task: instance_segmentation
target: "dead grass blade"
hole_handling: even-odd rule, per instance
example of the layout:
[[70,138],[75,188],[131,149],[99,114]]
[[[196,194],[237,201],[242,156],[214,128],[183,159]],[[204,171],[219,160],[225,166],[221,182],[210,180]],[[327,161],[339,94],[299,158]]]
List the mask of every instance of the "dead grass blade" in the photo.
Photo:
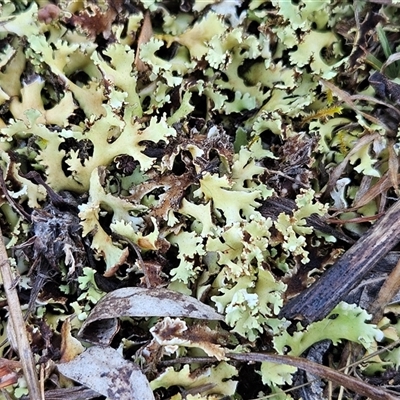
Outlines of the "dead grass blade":
[[330,194],[338,179],[340,178],[352,156],[365,146],[368,145],[381,136],[377,133],[372,134],[368,134],[362,137],[356,142],[354,146],[339,165],[333,170],[330,174],[329,180],[326,186],[324,192],[325,197]]
[[149,12],[147,12],[144,17],[144,18],[140,34],[138,40],[135,62],[138,72],[146,72],[150,69],[149,68],[140,58],[140,49],[141,45],[147,43],[153,35],[153,31]]
[[381,71],[379,72],[383,73],[388,66],[397,61],[400,60],[400,52],[396,52],[398,53],[391,54],[387,59],[383,65],[382,64]]
[[35,363],[28,339],[24,320],[22,315],[21,308],[15,285],[15,277],[13,277],[5,246],[2,237],[2,233],[0,228],[0,266],[3,283],[8,305],[9,315],[9,321],[12,329],[23,370],[29,392],[30,399],[35,400],[43,399],[39,384]]
[[372,304],[370,309],[368,310],[373,316],[371,323],[378,323],[381,319],[383,315],[384,309],[386,306],[395,295],[398,291],[400,284],[400,258],[393,270],[387,277],[379,292],[377,297]]
[[[398,115],[400,115],[400,110],[392,105],[388,103],[378,99],[372,96],[364,95],[351,95],[350,97],[353,101],[355,100],[359,100],[374,103],[379,104],[391,109],[392,111]],[[382,122],[379,123],[382,124]]]
[[392,183],[389,177],[387,173],[381,177],[367,192],[358,198],[356,200],[353,207],[345,211],[351,211],[356,210],[361,207],[367,204],[384,192],[388,190],[392,187]]
[[[334,93],[354,111],[358,114],[362,116],[367,120],[373,123],[381,126],[389,133],[393,134],[396,133],[380,120],[362,111],[358,108],[354,102],[354,100],[357,100],[359,96],[354,97],[345,91],[341,90],[336,86],[329,82],[322,79],[320,81],[324,86],[328,88]],[[375,98],[374,101],[378,101]]]
[[397,154],[395,153],[394,146],[394,142],[392,138],[389,142],[388,149],[389,153],[388,168],[389,166],[388,171],[391,184],[395,190],[396,193],[399,197],[399,182],[398,178],[399,162]]
[[[372,186],[364,193],[359,197],[357,197],[352,207],[348,208],[344,210],[340,210],[340,212],[347,212],[356,211],[367,204],[372,201],[377,197],[388,191],[389,189],[393,187],[393,181],[398,182],[400,179],[400,174],[397,174],[397,177],[389,177],[389,173],[387,172]],[[328,219],[328,223],[337,223],[342,224],[355,221],[349,220],[340,220]],[[379,215],[372,217],[375,219],[379,217]],[[360,222],[360,220],[357,221]]]

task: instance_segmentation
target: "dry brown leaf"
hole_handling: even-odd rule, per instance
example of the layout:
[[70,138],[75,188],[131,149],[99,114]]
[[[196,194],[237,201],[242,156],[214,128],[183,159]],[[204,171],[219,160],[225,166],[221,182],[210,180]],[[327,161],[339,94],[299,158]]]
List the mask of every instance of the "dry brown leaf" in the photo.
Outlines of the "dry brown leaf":
[[115,350],[109,347],[104,348],[95,346],[90,348],[72,361],[58,364],[58,370],[64,375],[90,388],[112,400],[154,400],[154,396],[147,379],[137,364],[126,360]]
[[146,72],[150,69],[149,68],[140,58],[140,49],[141,45],[147,43],[153,35],[153,31],[149,12],[148,11],[145,15],[143,22],[141,31],[138,40],[135,62],[136,68],[138,72]]
[[101,33],[106,40],[112,35],[112,25],[123,10],[123,2],[120,0],[107,0],[107,10],[104,10],[96,4],[89,4],[84,10],[80,10],[77,14],[68,19],[66,21],[78,27],[90,37],[95,38]]
[[185,317],[208,320],[222,320],[225,318],[216,312],[213,308],[203,303],[192,297],[163,288],[145,288],[131,287],[129,288],[122,288],[109,293],[100,300],[84,323],[79,333],[81,338],[92,343],[104,345],[108,345],[118,330],[118,322],[117,318],[129,316],[132,317]]
[[[351,211],[356,210],[361,207],[367,204],[375,198],[380,195],[384,192],[390,189],[392,185],[391,179],[389,179],[388,173],[385,173],[367,192],[358,198],[357,197],[353,207],[346,211]],[[400,179],[399,175],[396,180]]]
[[19,376],[17,370],[20,370],[22,367],[21,363],[18,361],[9,360],[4,358],[0,358],[0,388],[3,388],[13,384],[17,383]]
[[80,342],[75,338],[71,334],[71,324],[69,319],[66,319],[63,324],[61,330],[61,362],[67,362],[73,360],[77,355],[81,354],[84,350],[84,348]]
[[[131,194],[128,198],[131,201],[135,201],[140,202],[143,197],[148,194],[157,189],[163,189],[164,193],[158,195],[159,199],[159,204],[152,208],[152,213],[151,215],[158,219],[167,219],[170,211],[177,211],[180,207],[182,198],[184,195],[186,190],[193,182],[193,177],[191,173],[185,173],[179,176],[171,174],[166,174],[155,176],[154,179],[148,181],[132,189]],[[138,245],[142,248],[142,243]]]
[[188,326],[185,321],[178,318],[174,319],[168,317],[165,318],[150,329],[150,331],[156,341],[165,348],[166,351],[171,354],[175,352],[179,346],[190,347],[197,347],[202,349],[208,356],[213,356],[220,361],[225,359],[225,349],[218,344],[218,340],[220,335],[218,331],[213,330],[206,326],[196,325],[192,326]]

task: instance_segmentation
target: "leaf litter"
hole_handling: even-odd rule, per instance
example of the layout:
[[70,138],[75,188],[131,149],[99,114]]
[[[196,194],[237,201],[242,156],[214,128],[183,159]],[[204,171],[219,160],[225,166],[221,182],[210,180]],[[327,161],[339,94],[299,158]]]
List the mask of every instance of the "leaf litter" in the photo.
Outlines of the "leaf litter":
[[[393,286],[369,277],[373,270],[341,284],[344,274],[336,273],[342,254],[348,255],[353,242],[361,253],[370,228],[389,209],[398,195],[398,32],[399,8],[387,2],[283,1],[125,2],[119,0],[45,3],[4,0],[0,8],[0,101],[1,225],[9,256],[4,255],[2,275],[12,272],[11,292],[19,297],[26,320],[13,330],[10,323],[21,308],[10,302],[2,315],[1,358],[10,362],[0,369],[4,398],[76,398],[82,397],[182,399],[261,398],[268,396],[284,399],[299,398],[293,382],[299,385],[306,380],[296,367],[322,375],[312,389],[302,388],[301,396],[318,392],[320,397],[360,396],[394,398],[398,381],[388,379],[398,367],[398,305],[390,302]],[[309,307],[309,295],[326,269],[333,276],[318,300],[322,307]],[[353,369],[362,381],[338,372],[350,345],[358,347],[350,361],[364,361]],[[380,259],[395,241],[386,229],[381,236],[385,244],[367,250]],[[286,309],[302,300],[309,325],[299,323]],[[351,281],[368,287],[360,297],[348,295]],[[22,365],[24,381],[18,361],[26,351],[38,365]],[[369,309],[376,299],[380,302],[373,319],[358,304]],[[295,356],[312,357],[330,365],[317,366]],[[325,380],[331,380],[348,389],[330,389]],[[15,345],[21,331],[30,342]],[[371,379],[395,392],[366,384]],[[333,297],[329,292],[339,285],[341,296]],[[354,304],[335,303],[349,297]]]

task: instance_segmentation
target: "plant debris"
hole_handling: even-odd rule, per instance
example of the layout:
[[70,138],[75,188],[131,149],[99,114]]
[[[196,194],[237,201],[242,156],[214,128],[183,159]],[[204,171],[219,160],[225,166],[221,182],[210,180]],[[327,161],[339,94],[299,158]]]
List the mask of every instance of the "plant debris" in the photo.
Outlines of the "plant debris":
[[[309,374],[318,374],[318,381],[309,392],[322,398],[398,398],[398,384],[387,377],[399,369],[400,313],[394,287],[384,279],[398,279],[392,252],[383,275],[373,265],[398,242],[396,218],[399,189],[399,142],[400,10],[395,1],[357,2],[329,0],[280,1],[276,0],[142,1],[103,0],[65,1],[3,0],[0,5],[0,214],[3,242],[8,251],[2,255],[3,286],[0,357],[0,399],[104,398],[200,400],[264,398],[297,399],[294,385],[309,382]],[[22,362],[26,353],[31,363]]]

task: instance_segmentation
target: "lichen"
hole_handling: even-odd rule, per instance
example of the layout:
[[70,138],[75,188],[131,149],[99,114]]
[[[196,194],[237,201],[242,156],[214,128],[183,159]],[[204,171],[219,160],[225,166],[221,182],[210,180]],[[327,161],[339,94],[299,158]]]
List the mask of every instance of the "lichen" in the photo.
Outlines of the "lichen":
[[[380,98],[368,80],[371,68],[384,68],[383,53],[358,42],[343,23],[366,11],[365,6],[334,2],[260,0],[238,1],[125,2],[120,0],[69,2],[4,1],[0,6],[0,164],[4,178],[0,207],[5,224],[4,235],[10,248],[16,245],[15,262],[22,274],[21,287],[30,290],[26,273],[38,264],[26,248],[33,236],[25,215],[46,208],[58,196],[73,196],[75,203],[60,206],[78,218],[86,257],[84,267],[74,271],[75,283],[67,275],[74,262],[72,250],[65,247],[58,258],[59,268],[47,276],[58,285],[45,285],[41,294],[56,299],[36,311],[36,317],[48,314],[48,329],[59,336],[58,322],[76,312],[80,325],[103,294],[120,286],[162,285],[200,299],[223,313],[228,337],[225,344],[211,343],[211,331],[221,329],[219,325],[198,327],[185,320],[123,320],[120,338],[132,327],[139,340],[158,339],[172,359],[183,354],[204,356],[201,349],[220,359],[216,365],[190,368],[187,364],[150,372],[152,389],[181,387],[193,393],[169,393],[170,398],[218,398],[236,394],[238,369],[223,356],[240,341],[239,350],[251,351],[266,341],[268,348],[298,356],[319,340],[330,339],[336,346],[342,339],[363,344],[368,351],[375,346],[381,331],[369,322],[369,316],[358,307],[339,305],[329,317],[306,328],[292,326],[292,334],[287,331],[290,322],[278,316],[285,301],[314,280],[313,274],[331,254],[343,252],[346,246],[309,224],[314,217],[328,224],[330,207],[343,212],[339,221],[375,216],[397,189],[398,116],[390,102],[397,106],[400,99]],[[291,383],[292,367],[261,364],[261,383],[284,399],[283,387]],[[379,178],[391,181],[379,203],[373,199],[350,213],[360,190],[374,192]],[[261,212],[267,199],[282,198],[293,201],[293,209],[283,209],[268,216]],[[184,333],[162,339],[157,334],[168,326],[182,326],[187,332],[205,334],[205,341],[185,337]],[[397,26],[399,18],[397,9],[383,4],[376,7]],[[399,353],[394,351],[386,356],[387,365],[399,367]],[[345,224],[350,233],[364,231],[367,227]],[[29,178],[32,171],[38,172],[42,182]],[[391,71],[397,72],[396,59],[391,58]],[[398,36],[390,27],[386,34]]]

